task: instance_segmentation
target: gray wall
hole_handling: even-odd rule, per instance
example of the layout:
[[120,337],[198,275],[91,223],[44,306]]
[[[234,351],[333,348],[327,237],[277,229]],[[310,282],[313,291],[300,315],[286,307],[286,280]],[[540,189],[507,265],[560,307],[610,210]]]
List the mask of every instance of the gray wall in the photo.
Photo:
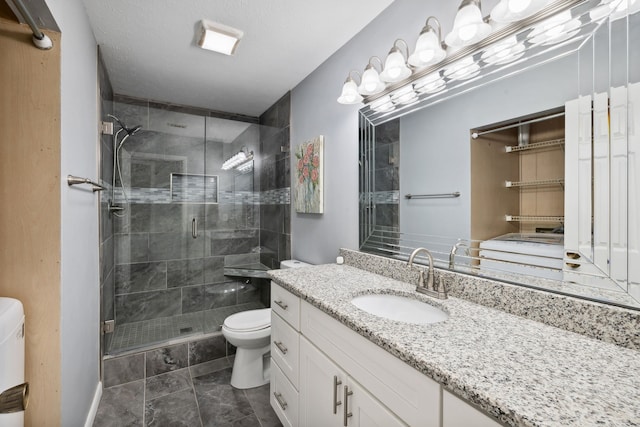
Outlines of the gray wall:
[[[396,0],[365,28],[292,90],[292,107],[291,132],[292,148],[319,135],[325,135],[324,172],[325,200],[325,213],[321,215],[308,215],[292,212],[292,257],[313,263],[334,262],[339,247],[358,249],[358,109],[358,105],[347,106],[336,103],[342,84],[350,70],[363,70],[370,57],[374,55],[385,58],[395,39],[404,38],[413,49],[419,33],[428,17],[433,14],[441,21],[443,34],[451,29],[458,4],[451,2],[408,0]],[[486,15],[498,1],[485,1],[483,5],[483,11]]]
[[578,55],[575,53],[569,56],[491,84],[411,114],[400,119],[400,194],[416,194],[461,192],[461,197],[452,199],[410,200],[400,197],[400,216],[401,232],[408,233],[470,238],[470,129],[480,127],[562,106],[567,100],[578,98]]
[[65,181],[66,175],[71,174],[96,179],[98,175],[97,155],[98,145],[97,125],[98,121],[97,70],[97,46],[81,0],[48,0],[47,4],[62,31],[61,70],[61,204],[62,211],[61,236],[61,397],[62,426],[83,426],[99,383],[99,318],[100,306],[99,295],[98,196],[91,193],[69,188]]

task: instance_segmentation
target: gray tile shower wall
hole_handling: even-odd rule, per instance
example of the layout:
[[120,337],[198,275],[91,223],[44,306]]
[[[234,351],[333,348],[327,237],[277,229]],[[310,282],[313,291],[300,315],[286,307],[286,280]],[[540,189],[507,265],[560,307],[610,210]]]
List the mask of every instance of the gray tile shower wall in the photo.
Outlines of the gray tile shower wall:
[[[115,201],[126,209],[112,221],[114,232],[111,245],[115,248],[112,298],[117,326],[176,316],[198,318],[197,313],[261,301],[261,295],[255,286],[224,276],[225,257],[232,255],[247,255],[255,253],[260,245],[259,220],[259,204],[253,174],[221,170],[223,161],[243,148],[259,154],[260,144],[260,131],[257,118],[235,117],[244,121],[228,122],[219,114],[194,108],[168,105],[115,95],[114,113],[128,126],[142,125],[142,131],[129,137],[118,152],[122,170],[117,174]],[[193,325],[193,331],[203,331],[203,326]]]
[[376,225],[386,227],[399,227],[399,204],[398,200],[399,180],[399,142],[400,138],[399,119],[397,119],[376,127],[375,144],[375,197],[374,201],[376,205]]
[[261,142],[260,147],[261,167],[259,172],[261,196],[260,211],[260,229],[261,263],[271,268],[278,268],[280,261],[291,258],[290,237],[290,146],[290,93],[287,93],[264,113],[260,116],[261,132],[260,138]]

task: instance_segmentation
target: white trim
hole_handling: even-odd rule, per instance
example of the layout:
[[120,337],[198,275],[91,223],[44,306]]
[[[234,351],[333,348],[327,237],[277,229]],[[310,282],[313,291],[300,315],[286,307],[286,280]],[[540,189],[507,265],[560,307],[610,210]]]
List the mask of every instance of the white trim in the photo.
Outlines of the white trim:
[[98,382],[92,403],[85,423],[85,427],[92,427],[96,416],[103,391],[102,382]]

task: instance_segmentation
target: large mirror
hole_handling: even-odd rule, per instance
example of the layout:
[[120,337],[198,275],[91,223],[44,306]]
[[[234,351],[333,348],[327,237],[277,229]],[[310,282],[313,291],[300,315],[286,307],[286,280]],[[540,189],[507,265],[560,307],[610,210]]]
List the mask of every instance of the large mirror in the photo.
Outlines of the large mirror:
[[640,56],[635,42],[640,39],[640,13],[634,2],[584,2],[580,17],[582,29],[539,52],[493,72],[491,68],[436,93],[422,95],[416,103],[375,110],[372,102],[360,111],[360,250],[405,259],[415,247],[427,247],[433,255],[436,266],[623,306],[640,309],[640,158],[637,152],[640,147]]

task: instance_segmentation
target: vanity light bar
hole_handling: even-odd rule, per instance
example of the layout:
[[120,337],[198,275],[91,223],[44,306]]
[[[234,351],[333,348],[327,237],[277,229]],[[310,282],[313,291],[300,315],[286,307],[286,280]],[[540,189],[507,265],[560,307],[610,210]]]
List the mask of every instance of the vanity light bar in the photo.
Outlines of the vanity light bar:
[[[473,45],[462,48],[448,56],[439,63],[427,68],[420,70],[416,70],[412,76],[405,80],[387,88],[381,95],[388,93],[395,90],[413,80],[443,69],[448,65],[473,54],[491,45],[496,42],[530,28],[535,24],[562,12],[584,3],[594,3],[594,6],[600,4],[600,0],[593,0],[589,1],[581,0],[558,0],[526,19],[508,25],[490,34],[484,39]],[[375,98],[375,95],[365,99],[365,103],[371,102],[369,98]]]
[[[438,97],[446,90],[462,87],[467,83],[531,59],[539,55],[544,55],[558,48],[565,48],[579,39],[589,27],[597,25],[614,10],[621,0],[612,0],[604,12],[592,13],[598,8],[603,9],[600,0],[557,0],[529,17],[505,26],[495,31],[480,41],[451,53],[435,65],[421,68],[412,67],[412,74],[402,81],[388,84],[384,90],[362,95],[365,105],[369,107],[364,113],[366,117],[375,116],[378,121],[380,114],[396,116],[402,110],[407,109],[406,105]],[[426,84],[418,85],[419,81],[429,76],[434,82],[440,80],[438,84]],[[413,90],[416,97],[404,92],[401,98],[396,92],[400,90],[404,91]],[[411,99],[410,103],[397,101]]]

